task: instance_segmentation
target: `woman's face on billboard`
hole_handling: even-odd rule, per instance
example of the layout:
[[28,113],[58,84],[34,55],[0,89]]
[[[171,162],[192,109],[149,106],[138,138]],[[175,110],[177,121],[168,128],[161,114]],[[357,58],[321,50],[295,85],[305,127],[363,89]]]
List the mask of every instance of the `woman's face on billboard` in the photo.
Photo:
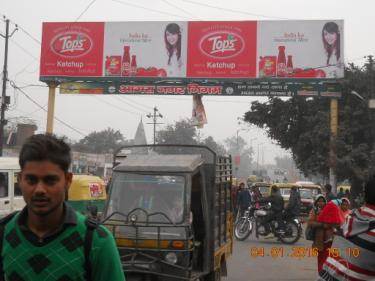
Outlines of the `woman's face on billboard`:
[[173,46],[176,45],[176,44],[178,40],[178,34],[171,33],[168,31],[166,31],[166,37],[169,44]]
[[329,33],[328,31],[324,30],[324,40],[325,40],[327,44],[331,45],[335,45],[335,44],[337,40],[337,34],[335,33]]

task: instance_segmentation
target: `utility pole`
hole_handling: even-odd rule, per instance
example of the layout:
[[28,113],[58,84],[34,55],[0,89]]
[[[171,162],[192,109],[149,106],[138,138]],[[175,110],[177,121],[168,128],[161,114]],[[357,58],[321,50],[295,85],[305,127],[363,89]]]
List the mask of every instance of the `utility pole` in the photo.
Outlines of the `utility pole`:
[[159,124],[164,124],[162,123],[157,123],[157,119],[159,118],[163,118],[162,113],[161,115],[157,108],[156,105],[153,109],[153,114],[150,113],[146,115],[148,118],[152,118],[153,120],[153,122],[151,123],[146,123],[149,124],[153,124],[153,143],[155,146],[156,142],[156,125]]
[[17,27],[13,30],[11,34],[9,36],[9,23],[10,23],[9,19],[5,19],[6,26],[6,30],[5,35],[1,34],[0,35],[2,37],[5,39],[5,52],[4,57],[3,78],[2,89],[1,102],[1,106],[0,127],[0,156],[3,156],[4,131],[4,127],[6,124],[5,116],[5,112],[10,101],[9,98],[7,100],[6,91],[6,86],[8,78],[7,66],[8,62],[8,42],[10,37],[12,37],[15,32],[18,28]]

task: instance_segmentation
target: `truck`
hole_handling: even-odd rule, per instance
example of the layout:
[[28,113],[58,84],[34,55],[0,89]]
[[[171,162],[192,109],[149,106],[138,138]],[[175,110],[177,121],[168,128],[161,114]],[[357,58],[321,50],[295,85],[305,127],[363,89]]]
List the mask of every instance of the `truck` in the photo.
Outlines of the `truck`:
[[227,274],[227,261],[233,250],[233,209],[231,197],[232,171],[232,161],[230,156],[220,156],[208,147],[191,145],[137,145],[120,147],[114,154],[113,174],[108,187],[108,200],[104,212],[102,223],[112,232],[119,250],[121,261],[127,280],[183,280],[218,281]]

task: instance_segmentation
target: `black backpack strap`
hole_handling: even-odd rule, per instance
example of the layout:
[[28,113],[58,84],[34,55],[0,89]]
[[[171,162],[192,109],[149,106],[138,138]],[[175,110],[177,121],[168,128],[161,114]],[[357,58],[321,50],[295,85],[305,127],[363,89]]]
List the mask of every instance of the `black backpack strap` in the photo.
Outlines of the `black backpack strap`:
[[92,269],[90,259],[90,252],[92,247],[92,243],[94,231],[98,226],[98,222],[95,221],[89,218],[87,218],[85,222],[86,226],[86,231],[84,243],[84,251],[85,263],[84,263],[86,274],[86,280],[88,281],[92,281],[92,277],[91,275]]
[[6,224],[19,212],[17,211],[6,216],[0,220],[0,281],[3,281],[4,279],[3,265],[2,261],[2,257],[3,241]]

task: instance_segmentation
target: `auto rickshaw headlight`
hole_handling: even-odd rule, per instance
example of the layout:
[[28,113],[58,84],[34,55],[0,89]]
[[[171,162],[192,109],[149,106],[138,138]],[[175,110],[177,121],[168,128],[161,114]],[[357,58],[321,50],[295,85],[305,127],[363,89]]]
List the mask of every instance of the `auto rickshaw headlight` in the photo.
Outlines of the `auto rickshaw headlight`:
[[176,253],[172,252],[170,252],[165,255],[165,259],[168,263],[175,264],[177,263],[178,259]]

